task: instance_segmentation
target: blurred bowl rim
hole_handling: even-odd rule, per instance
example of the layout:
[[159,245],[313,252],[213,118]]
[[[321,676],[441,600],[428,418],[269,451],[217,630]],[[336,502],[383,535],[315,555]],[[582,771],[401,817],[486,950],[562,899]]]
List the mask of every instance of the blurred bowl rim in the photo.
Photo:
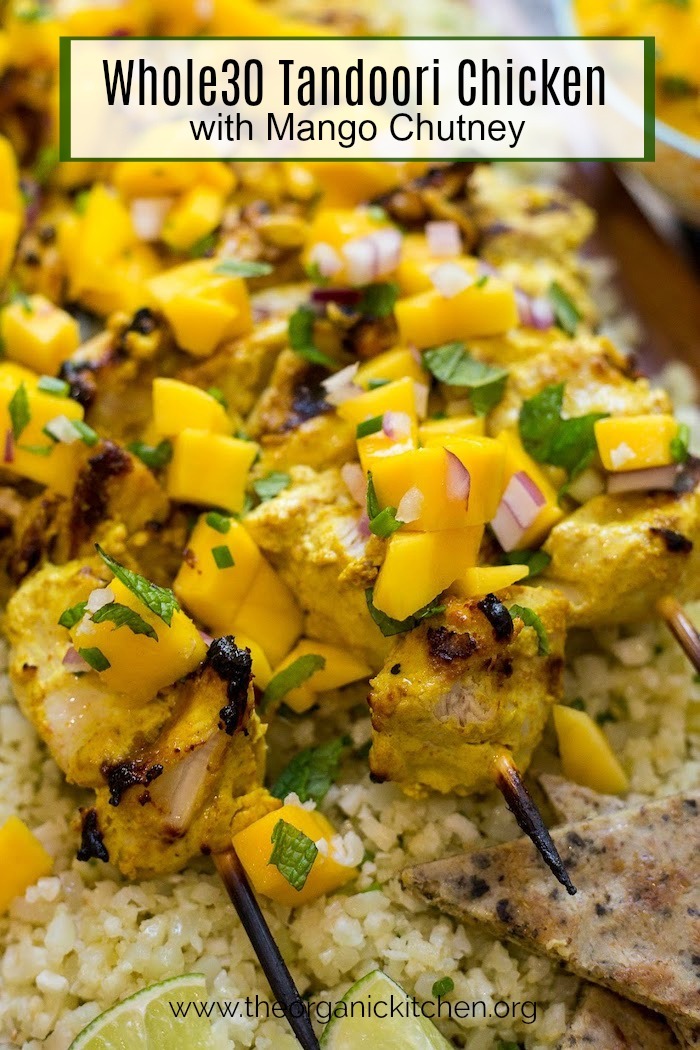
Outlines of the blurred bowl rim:
[[[657,118],[655,122],[655,137],[666,145],[694,159],[700,160],[700,139],[693,138],[665,123]],[[574,17],[572,0],[551,0],[555,18],[555,27],[559,36],[581,36],[580,30]]]

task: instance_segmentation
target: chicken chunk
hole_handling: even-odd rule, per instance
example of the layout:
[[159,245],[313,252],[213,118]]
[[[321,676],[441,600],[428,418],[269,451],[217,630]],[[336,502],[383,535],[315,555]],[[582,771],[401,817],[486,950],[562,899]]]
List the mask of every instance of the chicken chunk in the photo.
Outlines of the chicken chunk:
[[665,595],[674,595],[682,601],[695,599],[700,592],[700,488],[678,494],[670,493],[603,495],[593,498],[555,526],[544,545],[552,560],[542,578],[544,584],[558,588],[571,603],[570,622],[578,626],[590,627],[643,620],[653,616],[656,602]]
[[[95,812],[103,843],[111,859],[127,877],[145,877],[177,871],[199,853],[221,852],[231,847],[231,823],[235,816],[240,827],[241,811],[254,810],[254,818],[260,815],[260,792],[265,762],[264,728],[254,711],[250,651],[238,649],[232,636],[214,640],[200,669],[172,689],[176,699],[169,717],[154,740],[124,752],[119,762],[103,768],[107,783],[96,792]],[[268,810],[279,804],[269,799]]]
[[[373,732],[370,765],[374,778],[396,781],[407,794],[420,798],[430,789],[465,794],[493,787],[492,765],[499,750],[510,751],[519,770],[524,771],[540,738],[552,704],[561,698],[565,633],[566,602],[556,593],[514,586],[502,595],[502,604],[491,595],[482,601],[449,599],[444,613],[397,639],[380,673],[371,681],[370,704]],[[511,618],[506,607],[515,603],[528,608],[538,616],[546,634],[545,642],[515,612]]]
[[360,525],[361,512],[348,493],[338,470],[328,470],[318,474],[309,468],[298,467],[291,470],[293,484],[274,499],[263,503],[246,517],[246,527],[295,596],[305,615],[305,634],[319,640],[337,644],[339,638],[349,648],[358,652],[373,667],[380,667],[388,649],[388,643],[368,614],[364,590],[373,583],[378,568]]

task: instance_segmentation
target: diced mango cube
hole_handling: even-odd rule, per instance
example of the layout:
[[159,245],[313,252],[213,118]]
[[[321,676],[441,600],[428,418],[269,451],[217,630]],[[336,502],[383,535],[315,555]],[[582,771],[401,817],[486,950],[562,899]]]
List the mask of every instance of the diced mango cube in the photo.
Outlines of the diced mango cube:
[[420,444],[424,447],[444,447],[452,438],[462,438],[483,437],[485,433],[485,421],[483,417],[473,416],[474,417],[462,416],[441,419],[427,420],[419,425],[418,434]]
[[233,169],[228,165],[221,162],[161,161],[129,161],[116,164],[113,170],[113,183],[120,193],[129,198],[136,197],[155,197],[176,195],[200,185],[210,186],[224,196],[228,195],[235,187],[236,179]]
[[77,238],[70,267],[70,296],[77,298],[87,291],[99,292],[104,281],[108,279],[111,265],[129,248],[135,245],[137,240],[128,210],[118,198],[101,184],[96,184],[88,194],[84,213],[79,220]]
[[9,140],[4,136],[0,135],[0,200],[3,210],[11,211],[19,215],[23,214],[23,206],[19,183],[19,171],[15,151]]
[[371,389],[374,383],[378,384],[384,381],[392,381],[408,377],[416,383],[429,384],[429,376],[423,368],[416,352],[406,348],[399,347],[380,354],[359,366],[356,376],[355,383],[366,390]]
[[385,412],[402,413],[408,416],[411,426],[411,438],[417,440],[417,420],[415,388],[413,380],[408,377],[404,377],[345,401],[337,407],[338,414],[355,426],[376,417],[383,416]]
[[393,534],[388,541],[386,556],[375,585],[373,600],[375,607],[394,619],[403,620],[426,605],[465,572],[468,567],[476,564],[484,526],[471,526],[466,528],[429,533],[407,532],[403,529]]
[[452,592],[464,598],[478,597],[491,593],[496,593],[527,577],[529,573],[528,565],[513,565],[499,566],[481,566],[468,568],[464,574],[454,582],[451,588]]
[[235,636],[235,642],[238,647],[244,649],[246,648],[250,650],[252,661],[252,668],[255,686],[263,692],[267,686],[273,675],[270,663],[261,645],[250,637],[238,632]]
[[235,618],[231,630],[233,634],[241,633],[255,639],[262,647],[272,666],[276,666],[285,656],[301,633],[303,625],[303,616],[291,591],[265,560],[263,559],[252,585]]
[[505,468],[503,482],[504,490],[513,475],[521,471],[525,472],[537,486],[545,497],[545,502],[532,524],[527,528],[518,544],[518,549],[523,550],[539,546],[550,532],[552,528],[563,516],[563,512],[558,503],[556,491],[540,467],[525,451],[516,430],[504,430],[499,433],[496,440],[503,445],[505,452]]
[[0,281],[4,281],[12,263],[22,223],[22,219],[19,213],[1,208],[0,213]]
[[518,316],[514,290],[511,284],[498,278],[490,278],[484,285],[474,283],[450,298],[446,298],[435,288],[396,302],[395,315],[402,341],[422,349],[440,345],[455,340],[464,340],[478,336],[500,335],[517,325]]
[[0,318],[0,328],[7,357],[43,374],[54,375],[65,360],[69,358],[79,345],[79,328],[74,318],[41,295],[35,294],[22,301],[14,301],[3,309]]
[[192,429],[184,429],[174,438],[172,458],[167,470],[166,481],[166,490],[171,499],[214,507],[221,507],[233,513],[239,513],[243,510],[248,474],[258,452],[257,444],[225,435]]
[[615,416],[596,421],[594,429],[599,453],[606,470],[616,472],[644,469],[666,465],[674,461],[671,449],[671,441],[678,435],[679,423],[671,414],[649,414],[634,416]]
[[[357,875],[357,869],[333,860],[333,842],[335,830],[327,818],[317,811],[309,811],[298,806],[283,805],[233,836],[233,847],[255,891],[285,906],[292,907],[307,903],[344,885]],[[270,860],[273,850],[273,832],[280,819],[291,825],[314,842],[324,844],[316,855],[303,887],[297,891]]]
[[161,232],[161,239],[175,251],[184,252],[212,231],[220,224],[224,209],[224,200],[221,194],[212,188],[205,186],[197,186],[186,192],[168,213]]
[[301,657],[312,654],[325,658],[325,666],[317,671],[302,685],[288,692],[284,698],[285,704],[300,715],[314,705],[316,694],[343,687],[351,683],[371,676],[372,670],[364,661],[346,649],[309,639],[301,639],[279,666],[275,668],[275,675]]
[[86,616],[71,629],[71,639],[76,650],[98,648],[110,666],[99,672],[101,680],[108,688],[127,695],[135,702],[149,700],[161,690],[194,670],[206,656],[206,645],[195,625],[183,611],[174,612],[170,626],[152,612],[137,596],[115,577],[108,585],[114,596],[114,601],[135,611],[155,631],[156,639],[144,633],[136,634],[127,626],[115,628],[113,623],[106,621],[95,623]]
[[[82,406],[72,399],[59,397],[37,389],[38,377],[34,372],[12,362],[2,362],[0,366],[0,435],[6,449],[2,464],[4,468],[16,474],[48,486],[61,495],[72,495],[78,472],[85,458],[86,446],[79,440],[73,443],[55,443],[42,431],[46,424],[60,416],[65,416],[70,420],[82,420],[84,413]],[[25,400],[20,390],[23,386],[29,419],[19,433],[12,437],[19,419],[17,408],[11,413],[10,404]]]
[[[205,514],[199,518],[188,541],[183,561],[173,584],[173,590],[185,608],[215,634],[220,635],[232,632],[235,618],[254,581],[263,559],[256,544],[245,528],[237,521],[217,516],[212,517],[218,527],[214,527],[206,521],[209,516]],[[220,547],[226,547],[234,564],[219,569],[213,551]],[[228,525],[226,532],[219,531]]]
[[629,781],[602,730],[586,712],[556,704],[552,710],[564,775],[574,782],[604,794],[618,794],[629,790]]
[[187,428],[217,433],[229,434],[231,430],[231,424],[224,407],[215,397],[200,388],[188,383],[165,377],[156,377],[153,382],[153,419],[155,431],[160,436],[172,437]]
[[342,161],[316,161],[306,165],[322,188],[324,204],[327,208],[350,208],[378,197],[398,186],[408,178],[408,165],[379,161],[359,161],[352,164],[352,177],[348,178],[348,171],[346,163]]
[[197,356],[206,356],[212,353],[221,342],[246,334],[252,329],[252,315],[247,288],[243,278],[216,273],[216,260],[197,260],[176,267],[151,279],[148,283],[148,289],[156,304],[172,327],[176,341],[181,348]]
[[[376,493],[382,507],[398,507],[403,495],[416,487],[423,498],[418,517],[402,527],[410,531],[431,531],[462,528],[466,526],[483,524],[493,517],[501,497],[504,462],[503,450],[495,440],[487,438],[462,439],[454,438],[447,443],[447,448],[433,447],[409,451],[398,455],[372,460],[372,475]],[[470,483],[468,499],[463,495],[460,487],[464,479],[460,472],[460,462],[469,474]],[[459,462],[450,459],[448,450]]]
[[455,263],[471,277],[477,277],[478,259],[471,257],[461,256],[447,258],[434,255],[425,236],[421,234],[410,234],[404,237],[401,261],[396,273],[396,280],[403,296],[413,296],[435,288],[431,276],[434,270],[446,262]]
[[53,860],[25,823],[13,815],[0,828],[0,915],[5,913],[11,903],[15,898],[24,894],[27,889],[41,878],[50,875],[53,867]]

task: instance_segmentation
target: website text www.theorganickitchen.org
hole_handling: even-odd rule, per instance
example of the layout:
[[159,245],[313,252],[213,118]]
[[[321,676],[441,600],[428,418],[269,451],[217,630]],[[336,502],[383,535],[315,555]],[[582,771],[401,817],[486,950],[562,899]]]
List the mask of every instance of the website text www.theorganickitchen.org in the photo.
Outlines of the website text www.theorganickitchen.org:
[[535,1023],[537,1016],[537,1002],[528,1000],[518,1001],[449,1000],[445,998],[418,1000],[400,995],[381,998],[370,996],[348,1002],[343,1001],[299,999],[286,1006],[276,1001],[271,1001],[256,996],[235,1000],[178,1001],[169,1003],[173,1016],[185,1019],[192,1011],[199,1017],[237,1019],[257,1019],[282,1018],[287,1015],[300,1016],[306,1012],[312,1020],[325,1024],[337,1017],[366,1017],[403,1019],[424,1017],[430,1020],[441,1019],[472,1019],[476,1020],[509,1019],[525,1024]]

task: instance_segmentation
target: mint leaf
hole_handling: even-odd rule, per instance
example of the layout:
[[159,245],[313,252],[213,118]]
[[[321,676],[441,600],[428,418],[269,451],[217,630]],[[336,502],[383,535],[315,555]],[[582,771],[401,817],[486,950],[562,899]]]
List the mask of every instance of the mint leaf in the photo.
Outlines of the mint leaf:
[[304,886],[318,853],[315,843],[305,834],[291,824],[280,818],[274,826],[271,837],[273,849],[267,864],[276,866],[280,873],[295,890],[300,891]]
[[226,411],[228,408],[228,402],[222,390],[215,386],[210,386],[206,392],[217,401]]
[[322,365],[331,368],[337,368],[336,363],[328,356],[316,347],[314,341],[314,327],[316,319],[316,314],[312,308],[302,304],[290,317],[288,325],[288,339],[291,349],[303,358],[311,363]]
[[213,511],[206,514],[205,520],[207,525],[223,535],[229,532],[231,527],[231,519],[227,516]]
[[514,565],[519,564],[527,565],[529,570],[528,578],[534,577],[540,574],[547,568],[551,561],[551,556],[542,550],[519,550],[503,554],[501,560],[503,564],[510,564]]
[[390,316],[393,312],[399,291],[398,284],[388,282],[369,284],[362,289],[362,295],[357,309],[363,316],[378,319]]
[[558,282],[554,281],[548,289],[548,297],[554,312],[555,318],[559,327],[571,336],[575,335],[581,316],[580,312],[569,296]]
[[141,441],[135,441],[128,444],[127,448],[150,469],[160,469],[166,466],[170,462],[173,452],[171,441],[164,439],[157,445],[151,445]]
[[313,799],[317,804],[322,801],[336,778],[342,757],[351,744],[350,736],[343,736],[321,745],[303,750],[294,757],[281,773],[270,790],[273,796],[283,801],[288,794],[294,792],[302,803]]
[[100,672],[107,670],[111,667],[111,663],[98,647],[94,647],[78,648],[78,653],[87,664],[95,671]]
[[263,709],[271,703],[275,703],[282,699],[287,693],[303,684],[314,674],[325,667],[326,662],[325,657],[314,654],[306,654],[299,657],[290,664],[275,674],[268,684],[262,698],[262,705]]
[[523,402],[519,417],[519,432],[525,450],[537,461],[564,468],[572,479],[581,473],[590,463],[597,451],[594,428],[595,424],[599,419],[606,418],[607,413],[591,413],[583,416],[565,419],[561,416],[564,394],[564,383],[546,386],[536,395]]
[[253,483],[253,489],[261,501],[266,501],[273,498],[289,486],[291,479],[290,474],[279,471],[271,471],[263,478],[258,480]]
[[17,441],[31,420],[31,414],[28,396],[25,384],[22,382],[13,395],[8,405],[8,409],[10,417],[12,430],[15,439]]
[[152,625],[148,624],[136,611],[125,605],[115,602],[110,602],[91,614],[91,618],[94,623],[113,622],[115,630],[126,625],[136,636],[142,634],[158,642],[158,636]]
[[502,400],[508,376],[508,370],[486,364],[475,359],[462,343],[455,342],[426,351],[423,355],[423,362],[436,379],[448,385],[463,387],[468,389],[472,406],[477,415],[485,415]]
[[688,425],[680,422],[677,434],[671,439],[670,446],[670,451],[672,458],[675,463],[684,463],[687,459],[689,454],[690,436],[690,429]]
[[516,604],[510,607],[510,612],[511,616],[520,618],[526,626],[531,627],[535,630],[538,640],[538,651],[539,655],[547,655],[550,651],[549,641],[546,629],[539,615],[530,608]]
[[369,525],[370,531],[380,538],[386,538],[402,527],[404,523],[396,519],[396,508],[390,507],[386,507],[370,520]]
[[213,273],[221,275],[248,278],[267,276],[273,272],[273,268],[269,263],[258,261],[254,261],[230,259],[224,259],[214,268]]
[[216,233],[212,232],[198,239],[190,248],[188,254],[192,258],[201,258],[213,255],[217,242]]
[[75,605],[64,610],[61,615],[58,621],[59,625],[69,629],[76,625],[84,616],[86,609],[87,601],[81,601]]
[[366,603],[371,616],[385,637],[389,637],[412,630],[419,625],[422,620],[442,613],[446,609],[444,605],[439,604],[436,598],[404,620],[397,620],[386,615],[375,607],[373,601],[373,588],[368,588],[365,592]]
[[179,611],[180,607],[172,591],[158,586],[150,582],[139,574],[124,567],[104,551],[99,544],[95,544],[96,549],[102,559],[117,579],[121,582],[148,608],[168,626],[171,626],[172,618],[175,612]]
[[211,553],[218,568],[221,570],[234,566],[235,562],[229,547],[226,545],[219,545],[211,549]]

